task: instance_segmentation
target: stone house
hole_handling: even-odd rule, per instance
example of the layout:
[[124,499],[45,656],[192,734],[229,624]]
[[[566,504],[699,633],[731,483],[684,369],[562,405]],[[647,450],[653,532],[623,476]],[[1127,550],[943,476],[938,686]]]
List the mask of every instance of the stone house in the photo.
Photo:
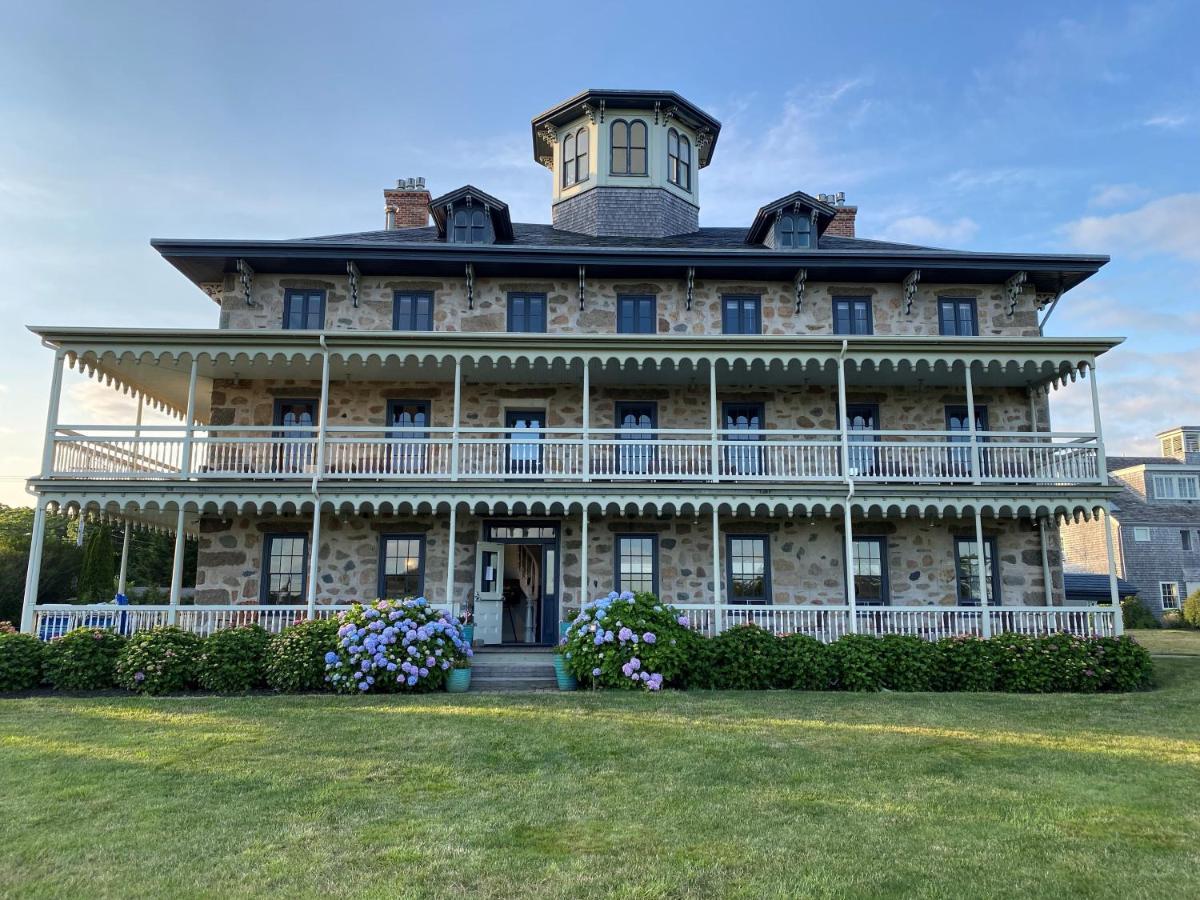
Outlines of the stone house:
[[[467,185],[434,198],[419,178],[384,191],[383,229],[294,240],[153,240],[155,249],[215,305],[213,330],[33,328],[56,355],[43,470],[29,482],[39,506],[147,523],[199,541],[196,604],[180,605],[180,561],[168,606],[133,610],[138,626],[175,620],[202,631],[245,620],[278,627],[299,616],[326,615],[349,602],[416,593],[474,615],[483,642],[553,643],[563,622],[585,599],[614,590],[649,590],[690,611],[695,626],[711,633],[741,622],[833,639],[844,633],[989,634],[996,630],[1113,632],[1112,609],[1064,607],[1059,523],[1095,517],[1117,490],[1107,484],[1094,368],[1119,338],[1044,338],[1040,325],[1058,301],[1106,262],[1107,257],[952,251],[861,238],[843,197],[795,191],[763,204],[751,222],[700,227],[700,172],[714,162],[721,123],[672,91],[591,91],[562,102],[531,120],[532,158],[552,175],[551,225],[514,222],[501,196]],[[67,364],[179,417],[177,426],[58,423],[58,392]],[[1086,435],[1051,431],[1048,392],[1081,376],[1091,379],[1096,418]],[[25,628],[52,613],[27,600]],[[36,596],[36,553],[26,596]]]

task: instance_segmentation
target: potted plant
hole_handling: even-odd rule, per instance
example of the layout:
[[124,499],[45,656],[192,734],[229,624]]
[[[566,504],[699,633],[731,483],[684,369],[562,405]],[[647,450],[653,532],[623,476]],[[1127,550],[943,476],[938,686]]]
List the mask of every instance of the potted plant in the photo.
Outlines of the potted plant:
[[568,649],[565,635],[556,647],[553,661],[557,685],[560,691],[573,691],[577,689],[577,678],[567,670],[566,665]]
[[463,638],[468,646],[473,646],[474,633],[475,627],[473,620],[473,610],[469,607],[464,607],[459,616]]
[[454,661],[452,667],[448,672],[446,687],[447,692],[454,693],[463,693],[469,690],[471,675],[471,658],[461,658]]

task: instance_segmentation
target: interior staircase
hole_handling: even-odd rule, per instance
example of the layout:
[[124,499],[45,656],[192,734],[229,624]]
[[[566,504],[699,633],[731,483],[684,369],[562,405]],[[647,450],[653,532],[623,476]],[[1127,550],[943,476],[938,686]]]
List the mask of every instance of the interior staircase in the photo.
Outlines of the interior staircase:
[[553,653],[551,648],[535,647],[501,647],[492,646],[476,648],[472,663],[471,691],[502,692],[557,690],[553,664]]

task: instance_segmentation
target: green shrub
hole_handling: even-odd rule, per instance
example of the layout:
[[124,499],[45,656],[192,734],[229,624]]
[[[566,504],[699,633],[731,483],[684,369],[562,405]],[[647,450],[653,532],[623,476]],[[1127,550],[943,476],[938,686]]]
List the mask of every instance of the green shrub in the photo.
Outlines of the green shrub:
[[772,633],[750,622],[725,630],[711,640],[709,660],[713,671],[714,686],[719,689],[736,690],[761,690],[776,687],[780,680],[782,655],[782,646],[779,639]]
[[0,620],[0,634],[13,634],[18,633],[18,629],[12,625],[12,623],[6,620]]
[[1099,690],[1121,692],[1148,689],[1154,685],[1154,672],[1152,659],[1148,650],[1131,637],[1124,636],[1116,638],[1099,638],[1092,641],[1100,674]]
[[259,624],[218,630],[203,641],[197,664],[197,677],[200,687],[223,694],[244,693],[264,685],[266,653],[270,635]]
[[1200,590],[1192,592],[1184,601],[1181,610],[1184,621],[1189,625],[1196,628],[1200,628]]
[[580,613],[571,623],[563,640],[562,653],[565,667],[584,685],[657,691],[664,686],[681,686],[687,677],[697,671],[687,660],[687,649],[695,646],[688,629],[688,618],[650,593],[613,593],[608,596],[583,604]]
[[101,690],[115,687],[116,663],[128,639],[111,630],[90,628],[78,628],[50,642],[46,647],[44,657],[44,678],[51,686],[60,690]]
[[1189,627],[1187,622],[1185,621],[1181,610],[1165,610],[1162,615],[1162,627],[1168,629],[1184,629]]
[[886,635],[879,639],[879,651],[883,664],[884,674],[883,687],[896,691],[921,692],[934,690],[936,683],[940,680],[938,651],[934,644],[916,636],[896,635]]
[[884,686],[886,675],[880,639],[867,635],[850,634],[829,645],[834,673],[834,683],[837,689],[852,691],[878,691]]
[[41,684],[44,649],[44,644],[32,635],[16,633],[0,635],[0,692],[29,690]]
[[273,690],[284,692],[312,692],[329,690],[330,686],[326,679],[326,654],[336,650],[338,623],[335,619],[318,619],[299,622],[285,629],[279,634],[271,637],[266,653],[266,683]]
[[938,664],[938,679],[934,686],[936,690],[959,692],[992,691],[995,685],[996,673],[993,657],[994,648],[991,642],[972,637],[954,637],[938,641],[935,646]]
[[813,637],[801,634],[791,634],[780,639],[780,652],[778,686],[797,690],[818,691],[829,690],[832,685],[834,673],[832,657],[828,646]]
[[1158,620],[1146,605],[1137,596],[1127,598],[1121,602],[1123,624],[1126,629],[1156,629],[1160,627]]
[[202,643],[198,636],[174,626],[163,626],[134,634],[123,647],[117,661],[116,680],[118,685],[132,691],[154,694],[176,693],[195,686],[197,663]]

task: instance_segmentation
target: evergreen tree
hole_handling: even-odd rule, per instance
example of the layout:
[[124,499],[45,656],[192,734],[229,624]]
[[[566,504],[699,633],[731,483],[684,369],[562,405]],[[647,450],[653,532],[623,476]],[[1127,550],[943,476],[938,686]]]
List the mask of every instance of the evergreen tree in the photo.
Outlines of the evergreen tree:
[[112,601],[115,590],[115,555],[111,531],[107,525],[100,524],[89,528],[85,532],[83,560],[79,584],[79,599],[86,603]]

